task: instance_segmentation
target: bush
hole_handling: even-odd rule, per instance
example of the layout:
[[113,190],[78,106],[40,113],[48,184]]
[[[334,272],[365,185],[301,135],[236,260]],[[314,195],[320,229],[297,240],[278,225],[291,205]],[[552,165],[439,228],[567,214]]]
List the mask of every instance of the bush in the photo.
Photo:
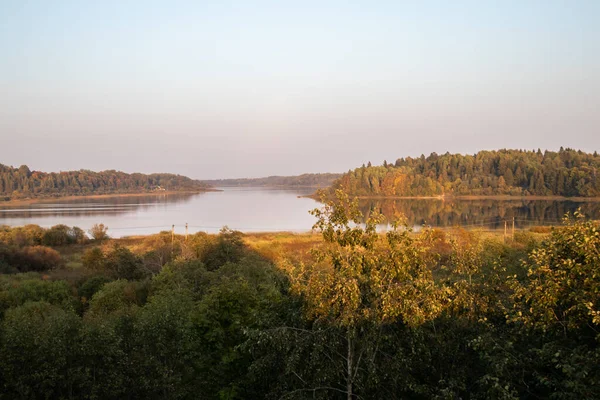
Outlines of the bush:
[[246,254],[246,247],[243,241],[243,233],[224,227],[221,231],[216,241],[208,250],[205,254],[203,261],[209,271],[216,270],[228,262],[236,263]]
[[84,267],[93,271],[100,271],[104,270],[104,255],[102,251],[99,247],[95,247],[90,249],[86,250],[82,256],[82,262]]
[[91,236],[93,240],[100,241],[110,238],[109,237],[107,233],[108,227],[103,224],[96,224],[88,231]]
[[9,310],[2,324],[1,344],[2,362],[0,367],[4,380],[3,394],[8,398],[67,398],[70,389],[74,386],[78,372],[71,364],[75,356],[80,320],[74,312],[64,310],[45,302],[31,302],[22,306]]
[[33,246],[31,247],[24,247],[17,253],[18,257],[17,267],[21,272],[36,271],[46,271],[58,267],[61,263],[61,256],[56,250],[43,246]]
[[67,231],[67,235],[69,236],[69,242],[72,243],[82,244],[87,243],[88,239],[84,232],[81,228],[74,226]]
[[529,229],[529,231],[535,233],[545,233],[543,234],[551,233],[552,231],[552,227],[550,226],[534,226]]
[[131,282],[120,279],[118,280],[106,283],[93,295],[90,301],[90,307],[88,311],[88,315],[104,315],[136,305],[143,305],[147,297],[147,284],[144,282]]
[[46,271],[58,267],[62,261],[60,254],[56,251],[48,247],[42,246],[30,246],[19,248],[4,246],[0,246],[0,263],[5,265],[2,269],[6,272]]
[[61,246],[66,245],[72,243],[71,237],[69,233],[70,228],[68,226],[60,224],[52,227],[45,232],[42,237],[42,244],[48,246]]
[[77,302],[73,295],[70,285],[65,281],[53,281],[43,280],[38,276],[30,274],[18,274],[5,278],[0,284],[0,315],[7,309],[17,307],[30,302],[44,301],[70,311],[75,310],[77,306]]
[[107,271],[109,271],[115,278],[120,279],[135,280],[140,279],[146,275],[141,258],[136,255],[126,248],[118,245],[115,245],[112,251],[106,256],[104,264]]
[[94,276],[86,280],[80,287],[78,291],[79,296],[82,298],[82,301],[86,302],[90,300],[94,295],[96,293],[103,288],[103,286],[111,281],[111,279],[102,275]]
[[10,228],[5,228],[2,233],[0,240],[7,244],[10,244],[20,246],[29,246],[40,245],[42,242],[42,238],[44,234],[45,230],[37,225],[30,224],[22,227]]

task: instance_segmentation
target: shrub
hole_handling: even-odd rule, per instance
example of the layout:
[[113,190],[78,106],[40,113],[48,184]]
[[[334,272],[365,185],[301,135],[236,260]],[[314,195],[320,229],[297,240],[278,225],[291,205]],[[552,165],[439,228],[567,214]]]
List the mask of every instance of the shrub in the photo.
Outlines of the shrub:
[[141,259],[127,248],[116,245],[115,246],[112,251],[106,256],[105,263],[105,267],[115,278],[120,279],[134,280],[142,278],[146,275],[146,271],[142,268],[143,264]]
[[551,233],[552,229],[552,227],[550,226],[534,226],[529,229],[529,231],[535,233],[545,233],[543,234]]
[[93,276],[85,281],[80,287],[78,291],[80,297],[85,301],[89,301],[94,295],[96,293],[103,288],[105,284],[111,282],[110,278],[102,275],[97,276]]
[[4,264],[3,271],[9,272],[46,271],[55,268],[60,265],[62,260],[60,254],[56,251],[48,247],[42,246],[28,246],[20,248],[4,246],[0,246],[0,263]]
[[226,227],[224,227],[221,231],[216,241],[205,254],[203,261],[209,271],[216,270],[228,262],[236,263],[245,255],[246,247],[243,241],[243,234],[238,231],[233,231]]
[[56,250],[43,246],[32,246],[20,249],[17,253],[16,267],[22,272],[33,271],[46,271],[55,268],[61,264],[61,256]]
[[90,230],[88,231],[91,236],[93,240],[100,241],[110,238],[109,237],[107,233],[108,227],[103,224],[94,224]]
[[85,233],[81,228],[74,226],[67,231],[67,235],[69,236],[69,242],[72,243],[82,244],[87,242],[88,239]]
[[96,247],[86,250],[82,256],[82,262],[84,267],[91,270],[96,271],[102,271],[104,268],[104,255],[102,251],[99,247]]
[[61,246],[66,245],[73,242],[69,234],[69,230],[72,229],[65,225],[60,224],[52,227],[45,232],[42,237],[42,244],[48,246]]
[[5,243],[9,244],[13,244],[19,246],[29,246],[40,245],[42,242],[42,238],[45,232],[44,229],[37,225],[30,224],[25,226],[13,228],[8,230],[7,234],[4,239]]

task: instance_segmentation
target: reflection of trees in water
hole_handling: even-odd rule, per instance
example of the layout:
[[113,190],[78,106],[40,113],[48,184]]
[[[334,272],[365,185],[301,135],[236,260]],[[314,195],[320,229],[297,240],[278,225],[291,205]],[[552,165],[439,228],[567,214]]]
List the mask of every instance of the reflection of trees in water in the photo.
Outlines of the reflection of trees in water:
[[[122,196],[95,198],[57,199],[53,201],[46,201],[23,205],[19,205],[0,207],[0,219],[21,218],[39,218],[57,216],[82,217],[88,216],[121,215],[153,207],[159,204],[171,204],[184,203],[189,201],[194,197],[201,194],[189,193],[180,193],[176,194],[168,194],[136,196]],[[18,209],[19,211],[2,212],[2,210],[10,210],[12,209]]]
[[582,202],[547,200],[495,200],[491,199],[446,201],[431,199],[397,199],[393,200],[379,199],[364,199],[359,201],[359,205],[365,217],[372,209],[380,212],[390,221],[402,215],[406,216],[410,225],[451,226],[479,226],[495,228],[503,227],[505,220],[511,221],[514,217],[516,227],[525,227],[533,225],[549,225],[559,223],[567,212],[575,212],[579,207],[586,216],[596,219],[600,217],[600,202]]

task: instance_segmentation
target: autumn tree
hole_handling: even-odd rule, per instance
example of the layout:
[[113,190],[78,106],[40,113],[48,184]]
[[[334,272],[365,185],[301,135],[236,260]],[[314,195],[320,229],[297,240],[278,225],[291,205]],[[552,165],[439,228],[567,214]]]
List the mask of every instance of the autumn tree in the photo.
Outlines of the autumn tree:
[[94,224],[90,230],[89,229],[89,233],[93,239],[97,241],[101,241],[109,238],[108,233],[107,235],[108,227],[101,223],[99,224]]
[[600,275],[597,270],[600,265],[600,230],[596,222],[587,220],[579,211],[574,214],[574,218],[567,216],[565,220],[565,226],[554,230],[548,240],[539,248],[533,251],[526,265],[528,278],[524,284],[515,283],[515,306],[524,306],[517,315],[517,319],[528,325],[547,330],[557,328],[565,333],[569,330],[591,327],[600,328]]
[[364,215],[359,211],[357,199],[351,201],[343,191],[337,189],[334,200],[324,200],[325,207],[311,211],[318,220],[313,227],[322,233],[324,244],[313,250],[313,262],[307,264],[301,263],[291,268],[292,288],[306,300],[308,317],[340,328],[345,332],[346,352],[344,359],[345,392],[349,400],[356,394],[355,379],[364,362],[375,360],[377,349],[368,358],[365,353],[369,347],[364,342],[370,329],[399,321],[412,326],[416,326],[439,315],[443,308],[445,293],[433,280],[432,269],[435,260],[428,250],[432,243],[432,236],[428,230],[418,235],[413,234],[406,226],[402,227],[395,223],[392,230],[385,235],[377,233],[377,224],[382,221],[381,215],[375,212],[369,215],[364,226],[360,224]]

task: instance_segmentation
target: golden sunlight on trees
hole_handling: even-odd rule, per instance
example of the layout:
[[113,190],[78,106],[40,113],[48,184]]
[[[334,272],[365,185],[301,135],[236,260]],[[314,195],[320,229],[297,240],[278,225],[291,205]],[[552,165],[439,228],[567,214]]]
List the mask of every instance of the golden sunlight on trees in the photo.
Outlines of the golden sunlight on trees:
[[596,222],[588,221],[577,211],[573,218],[567,216],[564,220],[565,226],[560,229],[555,229],[548,240],[539,248],[534,250],[526,263],[528,279],[525,284],[515,283],[515,307],[520,307],[516,319],[528,325],[546,330],[557,329],[566,333],[568,330],[592,327],[597,332],[600,322],[600,230]]
[[90,230],[89,229],[89,233],[93,239],[97,241],[101,241],[109,238],[108,233],[107,235],[108,227],[103,224],[94,224]]
[[291,266],[292,289],[304,297],[309,317],[336,325],[344,329],[347,348],[345,377],[348,400],[353,398],[353,381],[362,363],[367,362],[364,339],[369,335],[367,331],[383,324],[400,321],[412,327],[434,318],[442,312],[447,294],[444,288],[436,284],[431,273],[436,260],[428,250],[432,243],[431,231],[426,230],[415,236],[408,227],[394,224],[392,230],[385,235],[378,234],[376,229],[382,218],[381,214],[371,213],[365,224],[361,225],[363,214],[359,211],[357,200],[351,201],[343,191],[337,189],[334,200],[325,201],[325,206],[312,212],[318,220],[313,227],[321,232],[324,240],[323,245],[313,250],[314,262]]

